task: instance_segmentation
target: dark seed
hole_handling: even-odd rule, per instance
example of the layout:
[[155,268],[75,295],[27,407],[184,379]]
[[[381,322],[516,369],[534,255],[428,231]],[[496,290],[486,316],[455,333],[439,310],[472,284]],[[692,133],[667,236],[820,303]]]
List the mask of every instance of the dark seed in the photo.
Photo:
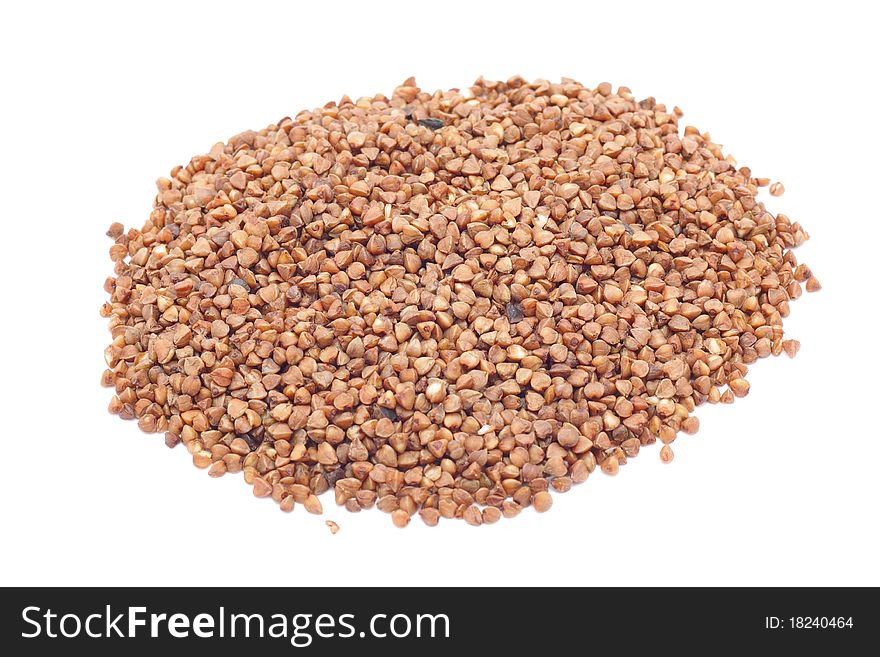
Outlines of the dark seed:
[[394,409],[380,406],[379,411],[382,416],[389,419],[393,421],[398,421],[398,415]]
[[522,307],[519,303],[511,301],[507,303],[505,309],[508,320],[512,323],[516,323],[524,319],[524,313]]
[[330,472],[325,473],[325,478],[328,484],[331,488],[335,486],[336,482],[341,479],[345,478],[346,474],[344,468],[340,467]]
[[246,433],[241,436],[245,440],[252,451],[256,450],[262,442],[262,437],[256,437],[250,433]]
[[444,122],[442,120],[434,118],[428,118],[426,119],[422,119],[418,121],[419,125],[426,127],[432,130],[436,130],[444,126]]

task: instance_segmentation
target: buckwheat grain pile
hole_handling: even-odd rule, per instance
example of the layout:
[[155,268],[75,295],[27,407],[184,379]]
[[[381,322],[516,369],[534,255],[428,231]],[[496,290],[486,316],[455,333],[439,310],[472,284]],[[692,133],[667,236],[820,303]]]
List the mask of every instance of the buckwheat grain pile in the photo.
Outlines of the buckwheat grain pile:
[[549,489],[562,492],[587,479],[597,466],[609,476],[659,437],[663,462],[672,461],[675,436],[698,430],[694,410],[700,403],[728,403],[748,393],[747,366],[763,356],[797,353],[798,342],[782,338],[790,300],[821,286],[790,250],[808,238],[799,224],[767,211],[756,195],[770,181],[753,177],[696,128],[678,128],[679,111],[603,83],[592,91],[571,80],[527,82],[519,77],[503,82],[477,81],[470,91],[422,92],[411,78],[387,97],[348,99],[230,138],[159,181],[155,207],[141,230],[110,226],[115,275],[106,282],[112,344],[107,348],[104,384],[116,388],[109,410],[151,432],[164,432],[168,446],[183,442],[197,466],[216,476],[241,472],[257,497],[271,497],[287,512],[299,505],[316,514],[323,509],[317,496],[333,488],[337,503],[354,512],[376,506],[404,527],[417,512],[428,526],[454,516],[476,525],[514,516],[528,505],[545,512],[553,504]]

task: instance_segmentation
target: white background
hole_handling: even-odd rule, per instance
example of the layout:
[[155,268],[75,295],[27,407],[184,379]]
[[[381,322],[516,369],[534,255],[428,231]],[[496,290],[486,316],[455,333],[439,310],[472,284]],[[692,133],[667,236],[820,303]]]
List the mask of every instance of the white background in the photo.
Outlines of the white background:
[[[880,446],[878,424],[878,105],[876,16],[868,15],[870,3],[700,3],[450,2],[270,3],[240,0],[233,2],[6,3],[0,23],[2,238],[2,322],[0,528],[0,584],[154,585],[475,585],[880,584],[878,525]],[[591,86],[605,80],[685,110],[684,122],[706,130],[754,174],[784,181],[787,193],[765,203],[802,223],[812,236],[797,257],[812,266],[824,288],[793,303],[785,332],[803,343],[799,357],[763,360],[750,370],[751,394],[733,405],[700,408],[701,432],[676,440],[674,464],[662,466],[654,445],[610,479],[597,472],[583,485],[555,498],[553,509],[478,528],[449,520],[430,530],[417,519],[400,531],[378,510],[350,515],[324,496],[325,516],[281,513],[272,501],[255,499],[239,477],[211,479],[191,465],[189,455],[105,412],[112,392],[98,386],[109,335],[99,313],[104,278],[112,272],[105,229],[114,220],[139,228],[150,213],[156,178],[230,136],[348,95],[388,94],[410,74],[426,89],[467,87],[480,75],[501,80],[515,74],[552,79],[568,76]],[[323,524],[328,517],[342,525],[336,536]]]

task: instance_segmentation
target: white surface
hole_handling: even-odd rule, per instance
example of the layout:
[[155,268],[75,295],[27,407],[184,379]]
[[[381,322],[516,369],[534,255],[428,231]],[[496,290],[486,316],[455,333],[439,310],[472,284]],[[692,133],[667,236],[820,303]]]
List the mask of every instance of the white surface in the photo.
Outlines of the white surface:
[[[2,25],[2,282],[2,442],[0,584],[226,585],[637,584],[880,584],[877,505],[880,498],[878,409],[877,266],[878,49],[870,3],[629,3],[625,4],[438,2],[369,3],[153,2],[82,7],[80,3],[15,3],[4,7]],[[698,125],[756,174],[785,182],[787,194],[766,204],[803,223],[813,238],[796,255],[811,266],[825,288],[793,303],[785,334],[803,341],[799,357],[762,360],[750,370],[751,394],[733,405],[700,408],[701,432],[676,440],[674,464],[662,466],[655,446],[645,450],[614,479],[599,474],[555,500],[553,510],[475,529],[458,521],[398,530],[380,511],[349,514],[324,497],[325,516],[281,513],[273,502],[254,499],[239,476],[214,480],[192,466],[184,448],[172,449],[105,411],[111,392],[98,386],[109,333],[98,314],[104,277],[112,273],[105,230],[112,220],[140,228],[150,211],[156,178],[230,136],[341,97],[387,93],[412,73],[424,89],[467,87],[479,76],[572,77],[592,86],[605,80],[685,110],[684,124]],[[336,536],[323,523],[328,518],[342,525]]]

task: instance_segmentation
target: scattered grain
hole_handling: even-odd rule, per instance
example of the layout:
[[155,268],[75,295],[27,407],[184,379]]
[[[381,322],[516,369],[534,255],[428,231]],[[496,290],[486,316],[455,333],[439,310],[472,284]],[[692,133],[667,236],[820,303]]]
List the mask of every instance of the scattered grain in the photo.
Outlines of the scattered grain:
[[698,431],[694,408],[705,402],[729,403],[748,393],[747,366],[763,356],[797,353],[798,341],[782,339],[789,301],[822,286],[790,250],[808,239],[801,225],[767,211],[755,195],[770,182],[736,166],[703,132],[678,127],[679,112],[604,83],[592,90],[571,81],[530,83],[514,77],[506,82],[477,81],[471,92],[424,93],[411,78],[391,95],[330,104],[233,137],[160,179],[153,210],[140,231],[111,224],[113,276],[104,283],[110,300],[100,309],[112,332],[101,383],[114,391],[108,410],[185,448],[212,477],[241,472],[257,497],[271,497],[288,513],[301,503],[311,514],[323,511],[318,495],[332,489],[337,503],[354,512],[377,506],[402,528],[416,512],[431,527],[442,518],[462,518],[471,525],[490,524],[530,506],[543,513],[553,504],[549,490],[563,492],[587,479],[597,465],[609,476],[659,438],[663,462],[670,462],[676,434]]

